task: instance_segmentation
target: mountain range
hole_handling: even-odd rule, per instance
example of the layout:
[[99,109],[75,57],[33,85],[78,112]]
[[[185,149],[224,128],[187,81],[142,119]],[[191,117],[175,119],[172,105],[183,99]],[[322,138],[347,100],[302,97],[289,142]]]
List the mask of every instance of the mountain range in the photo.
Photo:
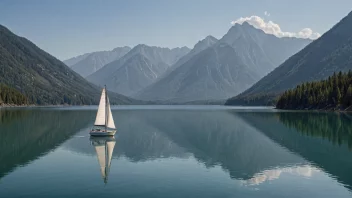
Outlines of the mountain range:
[[299,84],[304,82],[313,81],[324,79],[336,72],[342,71],[345,72],[352,69],[352,36],[351,32],[352,26],[352,11],[349,14],[318,39],[311,43],[305,48],[288,59],[282,64],[263,78],[250,88],[239,95],[228,100],[225,104],[232,105],[261,105],[271,103],[280,94],[285,90],[293,88]]
[[236,24],[220,39],[208,36],[195,45],[192,50],[186,47],[172,49],[149,46],[142,44],[136,46],[130,50],[126,48],[115,48],[124,52],[107,60],[109,51],[86,54],[66,61],[67,62],[77,62],[70,67],[91,82],[99,86],[107,85],[108,89],[115,92],[142,100],[177,103],[197,101],[215,101],[224,100],[240,93],[247,89],[295,53],[302,49],[312,41],[310,39],[288,38],[289,37],[279,38],[254,27],[246,22],[242,24]]
[[219,41],[213,37],[208,37],[196,44],[193,50],[181,59],[173,66],[173,70],[145,89],[134,95],[135,98],[146,100],[166,101],[175,102],[185,102],[203,100],[221,100],[226,99],[243,91],[251,86],[261,78],[271,71],[286,59],[309,44],[312,41],[308,39],[288,38],[279,38],[254,27],[246,22],[242,24],[235,24]]
[[110,101],[114,104],[129,104],[137,101],[122,95],[131,96],[140,100],[157,101],[164,103],[187,103],[201,101],[209,101],[214,102],[224,100],[232,96],[225,104],[232,105],[263,105],[273,103],[274,99],[284,91],[304,82],[313,81],[324,79],[339,71],[343,72],[352,69],[352,37],[350,33],[352,26],[352,11],[321,37],[315,40],[284,37],[280,38],[256,28],[246,22],[233,25],[225,35],[219,39],[212,36],[208,36],[196,44],[193,49],[185,47],[171,49],[140,44],[132,48],[128,47],[118,47],[110,51],[91,52],[69,59],[64,63],[42,50],[25,38],[17,36],[5,27],[0,25],[0,82],[19,91],[28,98],[29,103],[42,104],[97,104],[100,93],[100,86],[107,85],[109,90],[120,94],[110,93]]
[[[0,24],[0,82],[18,90],[25,95],[30,103],[42,105],[49,104],[97,104],[100,98],[101,90],[96,86],[90,83],[72,70],[62,62],[39,48],[34,44],[25,38],[17,36],[5,27]],[[129,104],[135,101],[119,94],[110,93],[110,101],[115,104]]]
[[[83,77],[86,77],[97,71],[103,67],[105,65],[113,61],[117,60],[129,52],[131,48],[126,46],[124,47],[118,47],[110,51],[102,51],[94,52],[76,57],[75,61],[76,60],[80,60],[73,65],[69,65],[71,68],[73,70],[79,74]],[[71,58],[65,62],[72,62]]]
[[186,47],[171,49],[144,45],[144,43],[136,46],[119,59],[112,62],[106,65],[98,71],[87,77],[87,80],[97,85],[106,85],[109,90],[125,95],[129,96],[141,90],[155,81],[175,63],[182,57],[188,53],[190,49]]

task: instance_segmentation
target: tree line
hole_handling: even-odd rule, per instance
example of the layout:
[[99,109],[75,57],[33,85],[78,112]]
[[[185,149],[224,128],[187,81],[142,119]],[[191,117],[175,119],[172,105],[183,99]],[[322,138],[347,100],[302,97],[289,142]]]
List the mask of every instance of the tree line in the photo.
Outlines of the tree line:
[[0,105],[6,104],[19,105],[23,105],[28,103],[27,100],[27,98],[21,93],[15,89],[7,86],[3,84],[0,84]]
[[331,76],[327,78],[329,79],[313,82],[308,82],[298,85],[296,88],[285,91],[279,98],[276,105],[277,109],[341,109],[345,109],[352,105],[352,72],[350,71],[345,73],[340,72],[337,74],[335,73]]
[[225,105],[235,105],[254,106],[275,106],[277,99],[277,94],[275,93],[258,93],[260,94],[249,95],[245,95],[239,94],[239,95],[229,99],[226,101]]

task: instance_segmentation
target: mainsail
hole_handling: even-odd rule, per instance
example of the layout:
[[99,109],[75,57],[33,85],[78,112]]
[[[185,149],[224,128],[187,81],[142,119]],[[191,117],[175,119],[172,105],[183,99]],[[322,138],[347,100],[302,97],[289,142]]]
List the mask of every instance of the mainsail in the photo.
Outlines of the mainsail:
[[110,102],[109,104],[109,99],[106,92],[106,88],[104,88],[102,92],[102,93],[100,101],[96,118],[94,125],[97,126],[105,126],[111,129],[115,129],[115,126],[111,111]]
[[105,126],[106,122],[106,92],[105,87],[102,92],[102,93],[97,114],[96,119],[94,125],[99,126]]

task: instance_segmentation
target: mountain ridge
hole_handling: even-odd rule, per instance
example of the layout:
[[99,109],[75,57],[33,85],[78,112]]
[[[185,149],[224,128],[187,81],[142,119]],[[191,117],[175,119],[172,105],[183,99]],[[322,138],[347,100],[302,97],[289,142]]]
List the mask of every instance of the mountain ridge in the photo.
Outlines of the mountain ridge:
[[[231,94],[235,95],[247,89],[267,73],[276,67],[281,62],[308,44],[310,40],[291,38],[286,38],[282,39],[258,29],[247,23],[236,24],[230,28],[228,32],[219,40],[216,39],[216,42],[187,59],[185,62],[178,66],[171,72],[134,96],[136,98],[143,100],[165,100],[171,102],[185,102],[201,100],[220,100],[227,99]],[[193,80],[197,82],[185,86],[186,79],[190,79],[186,76],[193,76]],[[174,73],[181,67],[192,67],[195,69],[184,69],[185,72],[178,74]],[[201,74],[206,77],[199,76],[199,71],[203,69],[201,66],[213,68]],[[248,78],[244,79],[239,75],[241,73],[245,74]],[[184,88],[192,84],[197,86],[190,88]],[[219,56],[218,51],[228,56]],[[200,60],[191,60],[197,56]],[[201,58],[208,61],[202,61]],[[228,74],[231,69],[232,73]],[[227,51],[223,51],[226,47]],[[191,70],[192,74],[188,73]],[[190,90],[187,93],[186,89]],[[276,47],[278,49],[271,49]]]
[[70,59],[66,59],[61,62],[63,62],[68,66],[70,67],[84,59],[93,52],[89,52],[91,53],[84,53],[84,54],[69,58]]
[[282,64],[255,84],[250,88],[237,96],[229,99],[226,104],[231,105],[246,104],[250,104],[254,97],[261,95],[263,101],[268,101],[272,100],[286,90],[293,88],[300,83],[324,79],[336,72],[340,71],[345,72],[352,68],[352,41],[352,37],[349,30],[352,28],[352,11],[350,13],[319,38],[308,45],[303,49],[288,59]]
[[[100,85],[106,84],[114,92],[130,95],[144,88],[150,84],[161,75],[173,64],[181,57],[188,53],[189,49],[185,47],[172,49],[153,46],[149,46],[144,44],[139,44],[133,48],[125,55],[119,59],[108,64],[96,72],[87,77],[87,80],[95,84]],[[135,61],[130,58],[136,57]]]
[[129,52],[132,48],[126,46],[122,47],[117,47],[110,51],[100,51],[89,53],[86,57],[70,67],[70,68],[79,74],[83,77],[86,77],[90,75],[100,69],[105,65],[113,61],[117,60]]

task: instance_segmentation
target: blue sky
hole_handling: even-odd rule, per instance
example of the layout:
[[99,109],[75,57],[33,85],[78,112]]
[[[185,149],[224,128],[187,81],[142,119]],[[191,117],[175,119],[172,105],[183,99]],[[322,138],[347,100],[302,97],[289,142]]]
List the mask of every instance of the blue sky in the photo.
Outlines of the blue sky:
[[[241,17],[259,16],[267,21],[271,20],[280,26],[283,31],[290,32],[298,32],[304,28],[310,28],[315,32],[324,33],[352,10],[352,0],[241,0],[179,0],[175,1],[167,0],[66,0],[0,0],[0,24],[5,26],[18,35],[26,37],[43,49],[61,60],[88,52],[103,50],[110,50],[118,46],[134,46],[140,43],[165,47],[172,47],[185,46],[192,47],[195,43],[208,35],[212,35],[218,38],[224,35],[231,26],[231,22]],[[264,15],[265,10],[270,16]]]

